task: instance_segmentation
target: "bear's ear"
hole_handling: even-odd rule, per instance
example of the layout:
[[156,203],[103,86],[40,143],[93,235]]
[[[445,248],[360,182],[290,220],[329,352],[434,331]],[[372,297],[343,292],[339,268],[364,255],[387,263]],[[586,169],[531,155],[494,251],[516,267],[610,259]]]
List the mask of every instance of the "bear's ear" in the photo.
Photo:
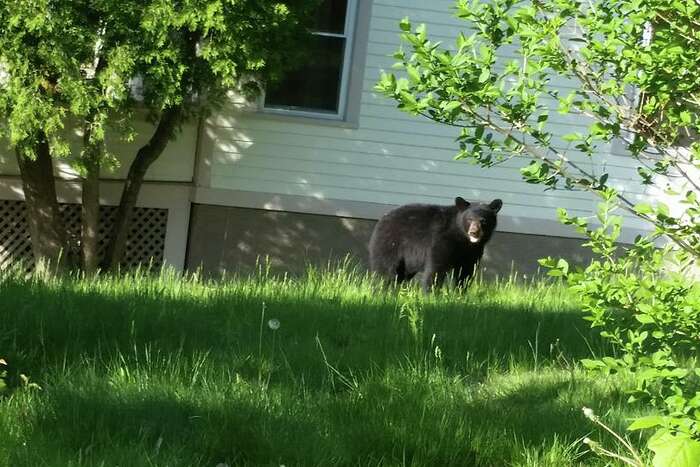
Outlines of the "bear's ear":
[[489,204],[489,208],[495,212],[496,214],[502,207],[503,203],[501,199],[495,199]]
[[462,198],[463,197],[456,197],[455,200],[455,204],[458,209],[458,210],[462,211],[467,209],[470,205],[470,203]]

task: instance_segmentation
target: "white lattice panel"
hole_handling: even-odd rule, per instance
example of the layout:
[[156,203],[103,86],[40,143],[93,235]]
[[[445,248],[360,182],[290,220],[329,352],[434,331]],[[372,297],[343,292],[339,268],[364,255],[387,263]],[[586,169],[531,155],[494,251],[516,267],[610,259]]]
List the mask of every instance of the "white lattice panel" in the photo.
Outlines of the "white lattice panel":
[[[135,208],[131,223],[122,265],[125,268],[132,268],[140,264],[151,264],[156,267],[162,265],[168,214],[168,209],[148,208]],[[26,210],[24,201],[0,200],[0,271],[22,260],[28,272],[32,270],[34,266],[29,230],[25,215]],[[62,204],[61,209],[68,227],[71,247],[77,253],[79,247],[80,229],[80,204]],[[100,259],[104,256],[107,240],[107,235],[112,229],[117,207],[103,205],[100,209],[99,250]]]

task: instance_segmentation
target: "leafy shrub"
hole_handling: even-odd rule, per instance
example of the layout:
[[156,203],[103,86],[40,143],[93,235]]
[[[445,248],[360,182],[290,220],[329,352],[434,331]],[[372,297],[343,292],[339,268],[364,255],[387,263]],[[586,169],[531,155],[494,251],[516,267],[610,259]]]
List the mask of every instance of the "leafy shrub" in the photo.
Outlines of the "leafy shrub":
[[[686,143],[700,133],[700,2],[683,0],[457,0],[455,14],[468,23],[468,33],[459,33],[452,50],[429,40],[425,25],[414,27],[407,18],[400,23],[401,38],[408,48],[393,54],[404,76],[384,73],[375,89],[396,101],[400,110],[457,128],[458,156],[487,168],[509,160],[525,160],[520,171],[525,182],[543,185],[546,189],[584,190],[603,200],[594,222],[560,212],[561,220],[582,232],[597,259],[584,269],[571,269],[566,261],[549,258],[542,261],[552,275],[562,276],[579,296],[588,319],[617,348],[619,357],[584,361],[591,370],[630,371],[638,383],[631,399],[650,405],[658,415],[637,420],[629,428],[657,428],[648,446],[655,454],[655,465],[700,465],[700,396],[696,361],[700,337],[698,319],[700,312],[700,287],[690,271],[700,265],[700,142]],[[612,183],[604,161],[596,161],[599,151],[615,140],[624,145],[641,185],[653,185],[670,203],[639,204]],[[649,233],[628,246],[617,245],[623,219],[614,211],[623,210],[647,224]],[[591,119],[588,130],[564,135],[549,120],[555,112]],[[566,94],[550,84],[554,79],[577,81]]]
[[592,228],[587,220],[569,215],[560,209],[560,217],[564,223],[573,225],[588,238],[586,245],[599,257],[585,268],[570,269],[566,260],[547,258],[540,261],[555,276],[562,276],[580,299],[585,316],[593,326],[601,329],[601,335],[614,344],[619,351],[619,357],[583,360],[583,364],[591,370],[614,373],[623,370],[635,374],[636,387],[630,397],[630,401],[639,401],[655,408],[658,414],[637,419],[629,426],[631,430],[653,428],[657,429],[647,446],[656,453],[655,465],[700,466],[700,370],[697,359],[700,348],[700,282],[688,280],[688,271],[693,265],[693,258],[669,245],[657,248],[650,237],[638,237],[632,246],[622,246],[616,243],[622,224],[622,217],[611,214],[616,208],[615,194],[611,192],[608,199],[600,204],[598,214],[599,226]]

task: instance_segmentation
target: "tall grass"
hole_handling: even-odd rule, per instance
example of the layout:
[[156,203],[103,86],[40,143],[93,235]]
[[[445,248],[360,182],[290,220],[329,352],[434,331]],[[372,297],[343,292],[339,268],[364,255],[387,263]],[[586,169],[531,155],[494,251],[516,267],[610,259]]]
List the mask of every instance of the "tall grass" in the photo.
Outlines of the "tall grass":
[[[624,403],[624,377],[591,379],[578,368],[577,359],[607,351],[581,318],[574,301],[564,288],[548,282],[475,281],[466,292],[446,288],[427,297],[416,288],[388,289],[346,266],[311,270],[302,278],[276,277],[262,266],[257,275],[216,282],[166,271],[154,276],[139,271],[119,277],[57,278],[46,275],[29,278],[7,273],[0,281],[0,356],[8,360],[12,390],[0,400],[0,466],[218,465],[513,465],[522,466],[603,465],[577,441],[585,436],[611,441],[582,417],[580,407],[591,406],[617,429],[631,413]],[[22,384],[19,373],[29,375],[42,389],[31,389]]]

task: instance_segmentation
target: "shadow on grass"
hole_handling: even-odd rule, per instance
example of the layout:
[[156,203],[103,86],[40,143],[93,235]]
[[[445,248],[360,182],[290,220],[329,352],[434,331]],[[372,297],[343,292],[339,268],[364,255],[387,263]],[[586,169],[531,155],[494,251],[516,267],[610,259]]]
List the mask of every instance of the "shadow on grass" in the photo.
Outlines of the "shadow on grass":
[[[592,429],[578,411],[593,399],[602,407],[620,407],[622,396],[560,369],[602,347],[574,309],[542,310],[520,305],[476,300],[426,301],[412,309],[396,297],[343,299],[310,294],[285,295],[222,292],[202,299],[193,294],[175,298],[154,288],[110,293],[78,290],[69,283],[51,286],[7,280],[0,284],[3,311],[0,323],[0,348],[9,362],[45,387],[36,397],[43,404],[23,439],[32,447],[16,447],[12,465],[37,465],[49,458],[75,460],[78,451],[82,465],[97,465],[103,460],[128,465],[214,465],[218,463],[263,465],[502,465],[519,457],[523,448],[538,450],[558,435],[569,443]],[[280,329],[274,332],[264,324],[270,317],[280,320]],[[517,367],[523,376],[494,378]],[[552,367],[551,374],[533,370]]]
[[[573,405],[581,397],[591,397],[604,407],[621,407],[621,394],[594,387],[581,392],[575,386],[585,382],[558,378],[527,381],[509,388],[501,394],[475,395],[461,383],[433,380],[435,374],[401,376],[397,373],[392,377],[371,378],[362,383],[357,392],[342,398],[304,397],[286,390],[254,391],[248,386],[233,387],[216,397],[200,386],[174,389],[145,384],[141,388],[79,385],[57,387],[47,394],[45,409],[33,423],[34,430],[26,436],[26,447],[14,451],[11,465],[38,465],[44,462],[68,462],[79,451],[85,466],[118,461],[122,465],[215,465],[220,462],[236,465],[448,465],[483,466],[510,465],[520,460],[524,450],[541,450],[555,438],[570,443],[589,434],[592,428]],[[441,383],[442,389],[436,392],[436,383]],[[566,458],[559,465],[570,465]]]
[[[28,371],[39,372],[48,365],[75,361],[82,357],[98,359],[116,354],[129,356],[136,349],[148,349],[185,355],[207,352],[210,358],[242,372],[258,368],[259,359],[271,358],[273,341],[279,360],[286,356],[285,368],[309,377],[325,375],[328,370],[321,364],[324,355],[337,368],[347,367],[360,372],[411,359],[422,359],[439,347],[444,366],[455,371],[473,370],[473,363],[493,365],[514,364],[535,365],[559,359],[573,361],[603,351],[602,342],[574,310],[541,311],[521,308],[517,305],[454,301],[422,304],[415,323],[393,296],[380,300],[341,300],[316,297],[274,297],[226,293],[204,299],[160,297],[157,291],[113,294],[77,291],[69,285],[55,287],[6,281],[0,285],[3,314],[0,326],[0,344],[8,358]],[[265,323],[272,317],[282,324],[275,334]]]

